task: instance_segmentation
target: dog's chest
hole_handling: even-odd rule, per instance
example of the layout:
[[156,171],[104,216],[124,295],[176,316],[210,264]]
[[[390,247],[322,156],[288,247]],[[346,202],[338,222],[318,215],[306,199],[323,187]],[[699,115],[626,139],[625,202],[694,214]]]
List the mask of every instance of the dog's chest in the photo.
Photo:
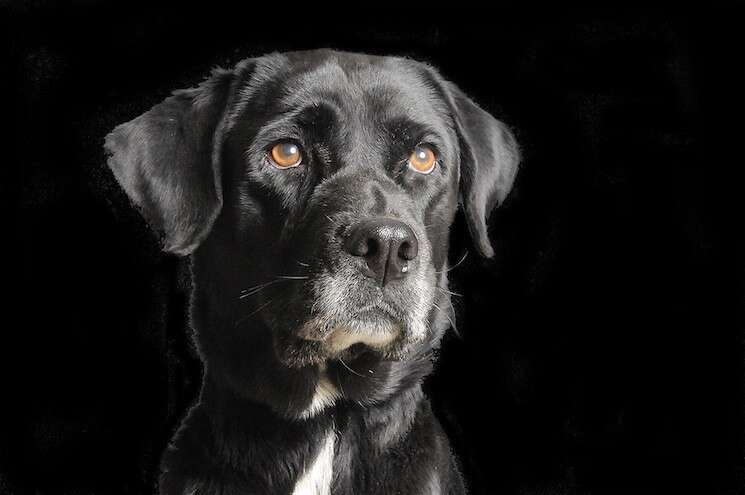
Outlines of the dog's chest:
[[333,468],[335,437],[332,429],[326,435],[316,457],[307,464],[304,471],[298,479],[293,490],[292,495],[330,495],[333,476]]

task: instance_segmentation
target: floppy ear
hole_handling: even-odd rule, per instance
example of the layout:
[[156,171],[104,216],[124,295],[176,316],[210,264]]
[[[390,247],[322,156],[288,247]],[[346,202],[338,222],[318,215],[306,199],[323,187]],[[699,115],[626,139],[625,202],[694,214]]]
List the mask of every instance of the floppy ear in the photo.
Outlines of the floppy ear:
[[195,88],[176,91],[162,102],[140,116],[115,128],[105,139],[108,163],[118,182],[152,227],[163,234],[163,249],[180,255],[190,254],[207,235],[222,206],[221,173],[219,162],[223,120],[234,72],[216,69],[207,80]]
[[514,137],[507,126],[482,109],[452,83],[444,82],[450,97],[461,151],[460,186],[461,200],[469,229],[478,250],[482,256],[489,258],[493,256],[494,252],[488,237],[487,220],[492,210],[504,201],[510,191],[516,175],[519,161],[519,149]]

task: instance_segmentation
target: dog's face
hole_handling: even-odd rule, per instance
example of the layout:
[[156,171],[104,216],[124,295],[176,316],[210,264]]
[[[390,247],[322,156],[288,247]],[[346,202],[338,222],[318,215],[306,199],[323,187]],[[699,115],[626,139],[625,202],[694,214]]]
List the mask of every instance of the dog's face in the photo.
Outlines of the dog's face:
[[[456,209],[459,178],[457,136],[445,101],[423,78],[423,73],[409,62],[390,58],[328,57],[310,65],[306,54],[287,55],[268,83],[251,88],[255,93],[238,112],[225,141],[224,154],[232,178],[224,185],[225,209],[229,209],[235,236],[246,249],[261,252],[261,276],[257,283],[271,283],[271,304],[280,310],[265,313],[277,336],[279,356],[289,365],[305,365],[363,349],[380,352],[387,357],[402,357],[407,349],[426,338],[429,313],[433,306],[438,271],[442,269],[447,255],[447,232]],[[257,298],[244,293],[247,306],[253,306]]]
[[[288,369],[324,369],[333,362],[360,363],[372,374],[373,362],[403,361],[436,345],[444,329],[438,322],[448,308],[446,285],[448,232],[460,199],[477,246],[483,255],[492,255],[485,224],[490,209],[506,196],[516,171],[517,153],[512,137],[504,127],[426,65],[406,59],[321,51],[268,56],[244,61],[231,71],[217,71],[198,88],[179,92],[140,117],[115,129],[106,139],[116,177],[152,225],[164,232],[166,249],[183,255],[194,252],[212,313],[233,323],[229,330],[199,337],[205,361],[213,353],[239,360],[264,342],[282,366]],[[229,373],[240,374],[246,367],[236,363]]]

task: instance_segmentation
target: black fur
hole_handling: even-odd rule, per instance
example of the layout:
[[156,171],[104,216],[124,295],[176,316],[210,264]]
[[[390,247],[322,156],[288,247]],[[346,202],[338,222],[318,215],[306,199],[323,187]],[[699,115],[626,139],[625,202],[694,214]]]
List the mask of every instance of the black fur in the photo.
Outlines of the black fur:
[[[432,369],[433,352],[453,318],[447,287],[448,230],[460,200],[477,247],[485,257],[493,254],[485,225],[490,210],[508,194],[517,168],[518,150],[509,131],[429,66],[412,60],[320,50],[270,55],[241,62],[232,70],[217,70],[197,88],[180,91],[137,118],[116,128],[106,139],[109,164],[120,184],[153,227],[163,233],[165,250],[192,257],[193,290],[191,320],[205,372],[200,400],[189,412],[162,461],[161,494],[290,494],[306,466],[312,462],[329,431],[335,431],[332,494],[465,493],[465,488],[446,438],[421,391],[421,381]],[[358,260],[343,254],[342,243],[355,221],[372,216],[393,216],[409,224],[419,239],[420,253],[407,280],[382,290],[359,274]],[[338,352],[329,349],[333,329],[376,325],[379,318],[400,329],[394,342],[377,350],[358,344]],[[293,140],[303,149],[303,165],[280,171],[267,163],[267,149],[280,140]],[[404,166],[413,147],[424,142],[436,150],[440,160],[431,175],[420,175]],[[339,394],[332,405],[308,412],[320,380],[328,380]]]

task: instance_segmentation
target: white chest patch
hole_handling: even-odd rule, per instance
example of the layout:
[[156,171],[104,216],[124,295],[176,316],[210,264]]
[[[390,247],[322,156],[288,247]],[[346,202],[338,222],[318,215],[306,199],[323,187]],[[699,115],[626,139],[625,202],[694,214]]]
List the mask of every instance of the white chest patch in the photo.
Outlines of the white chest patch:
[[333,430],[330,430],[324,440],[320,450],[315,458],[310,464],[305,466],[305,470],[296,483],[292,495],[330,495],[331,485],[333,478],[333,468],[335,437]]
[[332,384],[327,375],[325,369],[325,365],[321,369],[321,375],[315,393],[309,406],[298,415],[302,419],[306,419],[315,415],[321,411],[333,405],[336,400],[340,397],[340,394],[336,387]]

